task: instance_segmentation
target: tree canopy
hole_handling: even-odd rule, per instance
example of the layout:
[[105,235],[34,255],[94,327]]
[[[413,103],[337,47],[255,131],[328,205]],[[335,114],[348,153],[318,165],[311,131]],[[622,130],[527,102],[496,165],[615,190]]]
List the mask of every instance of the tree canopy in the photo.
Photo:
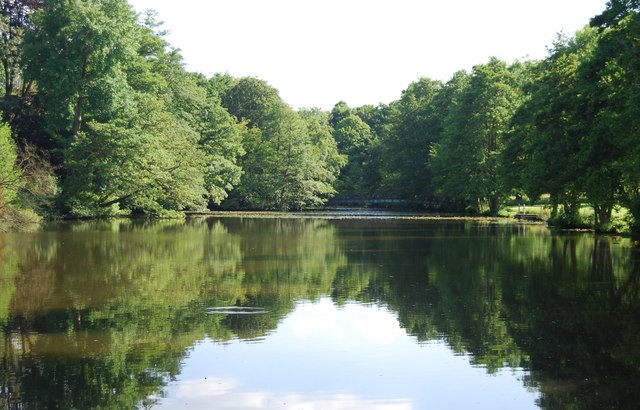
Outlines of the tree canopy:
[[284,102],[276,89],[262,79],[218,73],[210,77],[187,71],[179,51],[170,46],[153,12],[136,15],[126,0],[0,0],[2,88],[0,107],[9,130],[17,159],[6,159],[20,175],[26,157],[46,159],[43,169],[30,175],[49,175],[36,211],[42,214],[81,217],[137,213],[160,216],[207,208],[293,210],[322,206],[335,197],[342,200],[397,199],[422,208],[496,215],[505,201],[525,196],[532,202],[548,195],[553,220],[580,225],[580,206],[592,206],[595,226],[609,229],[613,210],[622,205],[629,211],[629,225],[640,230],[639,128],[640,68],[637,62],[640,6],[636,0],[614,0],[582,30],[572,36],[560,35],[543,60],[506,62],[494,58],[454,75],[447,81],[422,78],[408,85],[398,100],[376,106],[351,107],[341,100],[328,112],[311,108],[295,110]]

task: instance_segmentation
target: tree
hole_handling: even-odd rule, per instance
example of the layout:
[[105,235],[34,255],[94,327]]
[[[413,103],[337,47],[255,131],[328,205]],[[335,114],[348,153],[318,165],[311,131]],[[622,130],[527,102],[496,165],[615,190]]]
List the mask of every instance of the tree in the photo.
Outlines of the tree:
[[0,0],[0,61],[4,82],[4,96],[13,96],[19,89],[23,95],[27,92],[30,87],[29,83],[22,83],[20,62],[21,64],[21,46],[25,31],[32,28],[31,17],[32,12],[42,7],[43,0]]
[[41,130],[37,114],[37,103],[34,99],[33,92],[33,81],[25,81],[22,68],[22,47],[25,33],[34,28],[31,19],[31,14],[36,10],[42,7],[42,0],[0,0],[0,78],[2,82],[2,87],[0,93],[0,109],[3,113],[2,119],[8,123],[19,146],[24,147],[27,141],[37,142]]
[[394,115],[391,120],[391,129],[384,141],[383,147],[384,157],[384,185],[399,198],[425,200],[435,198],[431,172],[429,165],[430,159],[429,154],[432,146],[440,141],[442,134],[443,122],[442,111],[438,97],[443,87],[442,82],[424,78],[412,83],[402,94],[401,98],[394,106]]
[[584,98],[579,97],[585,92],[584,82],[579,76],[579,67],[594,51],[596,31],[588,29],[577,33],[574,39],[559,38],[547,59],[534,67],[534,79],[529,88],[530,98],[523,103],[514,117],[514,128],[508,139],[509,165],[514,171],[521,173],[521,184],[530,198],[537,199],[541,194],[550,193],[553,207],[552,216],[556,217],[559,205],[563,205],[562,219],[569,223],[577,223],[580,199],[584,192],[584,178],[587,173],[589,165],[585,160],[585,156],[589,126],[584,122],[588,120],[588,106]]
[[240,184],[227,204],[247,208],[289,210],[321,205],[336,192],[331,184],[335,178],[336,159],[337,153],[328,153],[327,149],[331,152],[331,145],[322,147],[323,138],[311,135],[308,125],[299,114],[295,112],[281,100],[276,90],[263,81],[253,78],[242,78],[222,96],[222,102],[232,115],[246,123],[249,128],[243,143],[246,154],[242,160],[243,174]]
[[279,107],[283,103],[277,90],[269,85],[264,81],[250,77],[246,77],[241,79],[233,86],[222,95],[222,105],[233,115],[240,121],[247,121],[249,126],[254,126],[261,128],[265,126],[270,114]]
[[623,20],[629,15],[634,13],[640,11],[640,0],[611,0],[607,2],[607,8],[600,14],[592,18],[590,23],[592,27],[598,27],[603,28],[615,26]]
[[154,214],[162,214],[164,210],[204,209],[206,193],[204,186],[204,158],[197,146],[198,135],[168,113],[159,101],[147,97],[139,102],[140,115],[134,127],[127,128],[111,123],[89,122],[85,131],[81,132],[69,148],[67,154],[67,177],[65,181],[66,204],[75,216],[87,216],[116,214],[122,211],[139,210]]
[[15,199],[19,186],[19,174],[16,169],[17,153],[16,147],[11,135],[10,129],[7,125],[0,123],[0,218],[1,220],[10,203]]
[[47,124],[50,131],[68,145],[77,137],[84,123],[91,120],[102,122],[107,122],[129,109],[127,97],[130,93],[122,67],[135,56],[137,27],[135,15],[125,0],[44,0],[44,7],[33,14],[34,29],[27,33],[24,43],[25,74],[28,79],[37,81],[40,94],[47,109]]
[[329,117],[330,124],[333,129],[336,129],[339,123],[345,118],[353,113],[352,109],[348,105],[345,101],[340,101],[333,107]]
[[587,100],[591,122],[588,125],[588,145],[587,160],[589,165],[586,192],[595,209],[596,223],[602,225],[606,228],[611,216],[611,208],[621,201],[631,212],[632,231],[640,232],[640,170],[638,140],[640,133],[640,109],[638,109],[640,88],[640,65],[637,57],[640,46],[640,8],[637,2],[627,2],[609,2],[609,9],[625,4],[625,10],[614,23],[606,24],[598,30],[597,44],[589,58],[584,61],[579,74],[587,86],[582,94]]
[[355,114],[349,114],[338,122],[333,134],[340,153],[346,156],[347,163],[340,176],[337,183],[337,188],[342,198],[369,198],[374,196],[379,186],[379,168],[376,160],[379,141],[372,135],[370,127]]
[[509,128],[511,119],[516,108],[521,102],[521,92],[518,88],[514,71],[503,62],[494,58],[487,64],[475,66],[467,86],[463,88],[457,104],[453,105],[445,120],[443,141],[434,147],[434,156],[439,157],[435,162],[436,173],[440,186],[440,196],[452,200],[461,199],[468,202],[478,213],[486,210],[493,215],[498,213],[501,198],[505,195],[506,190],[500,178],[500,156],[504,146],[504,138]]
[[238,124],[220,103],[210,96],[203,106],[199,107],[198,116],[201,120],[199,130],[199,144],[206,157],[206,165],[205,184],[210,201],[218,206],[240,182],[242,173],[240,162],[241,158],[246,152],[242,144],[243,137],[247,131],[245,124]]
[[163,106],[179,121],[192,132],[198,134],[197,144],[205,158],[205,171],[204,179],[210,205],[219,205],[239,182],[241,174],[239,159],[244,153],[242,146],[242,135],[245,129],[244,124],[238,124],[221,104],[219,91],[214,84],[216,79],[207,80],[204,76],[187,72],[183,66],[182,57],[177,50],[170,48],[167,42],[162,38],[163,32],[152,14],[146,16],[144,24],[140,29],[138,55],[136,59],[126,67],[127,76],[132,87],[139,92],[152,95],[163,101]]
[[50,210],[53,200],[58,192],[58,186],[51,167],[47,159],[37,152],[32,146],[28,145],[21,150],[17,148],[11,135],[10,129],[7,125],[0,123],[0,231],[9,230],[23,230],[39,222],[40,216]]
[[333,186],[341,171],[347,162],[346,156],[339,153],[337,144],[333,136],[328,114],[317,109],[302,109],[299,114],[305,122],[307,127],[307,132],[311,140],[312,144],[318,152],[317,154],[322,162],[325,163],[329,174],[326,174],[326,181]]

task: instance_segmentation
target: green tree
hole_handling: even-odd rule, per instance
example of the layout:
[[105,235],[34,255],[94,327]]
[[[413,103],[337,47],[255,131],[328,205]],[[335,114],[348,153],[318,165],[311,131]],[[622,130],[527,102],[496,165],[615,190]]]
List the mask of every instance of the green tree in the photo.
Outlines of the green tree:
[[197,129],[199,133],[199,144],[206,157],[206,165],[205,184],[210,201],[218,206],[240,182],[242,173],[240,162],[241,158],[246,153],[242,144],[243,136],[247,131],[245,124],[238,124],[219,101],[210,96],[199,109],[198,116],[201,120]]
[[596,32],[588,29],[577,33],[574,39],[559,38],[548,58],[534,67],[533,73],[534,79],[528,88],[529,97],[519,108],[514,118],[513,131],[508,138],[509,166],[513,171],[521,174],[521,185],[530,198],[535,199],[545,193],[550,194],[553,206],[552,217],[556,216],[559,205],[563,205],[562,219],[570,223],[577,222],[580,199],[584,191],[584,177],[587,173],[584,157],[588,129],[585,125],[586,108],[580,94],[584,92],[584,83],[579,76],[579,67],[593,52],[595,46]]
[[44,7],[33,14],[34,28],[25,35],[24,47],[25,77],[37,81],[39,93],[47,109],[47,126],[54,135],[69,144],[77,137],[84,123],[91,120],[102,122],[107,122],[129,110],[130,92],[123,70],[124,65],[135,56],[136,44],[136,35],[139,31],[134,12],[125,0],[44,0]]
[[163,38],[164,33],[152,14],[147,16],[140,30],[138,54],[136,61],[127,66],[127,76],[132,87],[141,93],[150,94],[163,101],[164,106],[182,126],[198,134],[197,144],[205,158],[205,171],[204,179],[209,201],[213,205],[219,205],[239,182],[241,174],[239,159],[244,153],[242,146],[242,134],[245,129],[244,124],[238,124],[221,104],[219,92],[214,85],[215,79],[207,80],[204,76],[187,72],[184,68],[182,57],[177,50],[171,48]]
[[310,129],[304,119],[281,100],[276,90],[263,81],[253,78],[242,78],[222,96],[222,102],[232,115],[249,125],[243,144],[247,154],[242,159],[243,176],[240,184],[229,202],[229,205],[247,208],[289,210],[321,205],[336,192],[332,186],[335,176],[337,153],[331,152],[332,145],[323,146],[323,138],[310,133]]
[[636,0],[609,0],[607,3],[606,9],[600,14],[591,19],[591,26],[604,28],[605,27],[611,27],[616,25],[623,20],[629,15],[640,11],[640,1]]
[[486,64],[474,67],[468,85],[462,89],[457,104],[453,105],[445,120],[443,141],[434,147],[433,153],[435,157],[434,166],[439,187],[439,195],[444,199],[464,201],[478,212],[488,211],[492,215],[497,214],[501,199],[506,195],[506,189],[500,178],[500,158],[504,145],[505,135],[509,129],[512,116],[522,99],[522,93],[518,86],[514,69],[498,59],[493,58]]
[[118,213],[122,210],[139,210],[152,213],[161,213],[165,210],[202,209],[205,205],[204,163],[205,159],[197,146],[198,135],[168,113],[159,101],[147,97],[139,102],[140,116],[134,127],[126,128],[114,124],[93,122],[88,123],[85,131],[81,132],[67,151],[67,178],[65,182],[66,203],[72,213],[78,216],[88,216]]
[[376,160],[378,156],[379,142],[373,135],[369,126],[355,114],[348,114],[337,123],[333,133],[339,152],[347,157],[347,163],[340,176],[337,183],[337,189],[341,198],[370,198],[376,195],[379,187],[379,168]]
[[336,129],[338,125],[343,119],[352,114],[353,114],[353,110],[349,107],[347,103],[343,101],[340,101],[333,107],[329,118],[330,124],[333,129]]
[[347,164],[347,158],[339,152],[337,144],[333,136],[328,114],[317,109],[302,109],[299,114],[305,122],[307,127],[307,132],[313,145],[318,152],[319,159],[326,164],[329,174],[326,174],[326,181],[333,186],[342,169]]
[[19,186],[19,174],[16,169],[17,153],[16,147],[11,135],[10,129],[7,125],[0,123],[0,218],[1,220],[10,203],[15,199]]
[[588,87],[583,94],[587,99],[591,121],[588,125],[588,184],[585,190],[596,212],[596,224],[607,226],[611,213],[611,209],[616,203],[621,202],[630,209],[632,217],[631,222],[632,228],[636,233],[640,232],[640,192],[638,135],[640,135],[640,111],[638,107],[640,87],[640,65],[637,58],[638,49],[640,49],[640,8],[637,2],[609,2],[609,8],[621,3],[626,4],[626,11],[614,23],[605,24],[606,28],[600,28],[596,46],[591,58],[585,60],[580,73]]
[[269,116],[283,103],[276,88],[269,86],[266,82],[256,78],[250,77],[246,77],[241,79],[224,93],[221,98],[223,106],[240,121],[247,121],[249,126],[254,126],[260,128],[264,128],[270,120]]
[[12,137],[10,129],[7,125],[0,123],[0,231],[11,230],[22,230],[31,228],[40,221],[39,215],[45,214],[50,210],[53,200],[57,194],[57,183],[50,165],[46,158],[36,152],[32,146],[27,145],[19,151]]
[[25,31],[31,28],[31,13],[42,6],[42,0],[0,0],[0,62],[4,88],[4,94],[7,98],[17,93],[25,94],[30,88],[30,84],[22,82],[22,74],[20,65],[21,61],[21,46]]
[[444,102],[439,100],[438,96],[444,85],[439,81],[423,78],[413,83],[402,93],[401,99],[394,105],[395,111],[391,121],[391,129],[384,141],[383,147],[384,157],[384,183],[395,196],[401,198],[426,200],[434,198],[434,188],[429,164],[431,147],[441,140],[443,124],[442,110]]

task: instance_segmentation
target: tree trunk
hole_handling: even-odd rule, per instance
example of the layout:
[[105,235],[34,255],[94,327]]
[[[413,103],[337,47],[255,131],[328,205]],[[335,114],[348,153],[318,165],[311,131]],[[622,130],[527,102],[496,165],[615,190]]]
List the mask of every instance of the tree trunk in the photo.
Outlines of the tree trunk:
[[498,214],[500,205],[498,196],[495,195],[490,197],[490,205],[489,203],[490,208],[490,212],[491,216],[495,216]]
[[9,70],[9,61],[7,60],[3,60],[4,71],[5,83],[5,96],[10,96],[12,93],[12,81]]
[[85,81],[87,74],[88,58],[86,55],[83,61],[79,88],[78,97],[76,104],[74,120],[72,134],[72,138],[76,139],[78,134],[81,129],[82,119],[82,108],[84,100],[85,85]]
[[552,208],[550,216],[552,219],[556,217],[557,217],[558,211],[558,204],[556,200],[552,198]]
[[607,225],[611,223],[612,215],[612,207],[610,206],[604,206],[603,208],[602,206],[599,215],[599,221],[601,225]]

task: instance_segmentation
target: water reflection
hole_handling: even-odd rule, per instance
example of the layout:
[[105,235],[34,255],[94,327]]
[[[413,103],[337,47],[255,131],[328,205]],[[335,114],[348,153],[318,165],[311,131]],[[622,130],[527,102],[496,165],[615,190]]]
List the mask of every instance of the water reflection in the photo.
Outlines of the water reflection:
[[[196,346],[185,361],[185,371],[167,387],[167,398],[159,402],[159,409],[195,408],[240,409],[302,408],[307,409],[382,409],[467,408],[482,409],[511,408],[514,402],[522,409],[533,408],[536,394],[521,388],[522,369],[499,372],[488,378],[484,370],[470,366],[468,357],[451,355],[447,346],[440,341],[419,346],[400,326],[394,313],[384,307],[351,303],[338,307],[327,297],[313,303],[301,303],[279,324],[278,332],[257,345],[238,342],[222,345],[210,339]],[[457,393],[464,386],[465,394]],[[214,357],[215,367],[209,364]]]
[[[111,221],[61,224],[41,233],[0,235],[0,408],[128,408],[157,405],[179,407],[179,400],[187,398],[194,404],[212,395],[231,403],[262,403],[257,408],[279,407],[284,402],[326,408],[424,407],[419,391],[400,387],[415,384],[430,391],[447,391],[438,385],[442,369],[420,361],[435,351],[462,367],[443,361],[442,368],[458,368],[449,383],[480,401],[491,397],[485,385],[506,375],[517,381],[518,407],[532,402],[530,391],[539,392],[537,404],[543,408],[631,408],[640,398],[639,314],[640,258],[626,240],[581,234],[559,235],[538,226],[511,226],[459,221],[438,222],[403,219],[295,219],[225,218],[177,222]],[[302,346],[311,346],[299,355],[306,368],[291,368],[266,383],[247,388],[246,383],[260,379],[260,365],[271,372],[282,365],[263,358],[283,359]],[[403,385],[372,377],[373,366],[384,367],[382,356],[406,352],[402,360],[390,360],[386,372],[403,381]],[[307,385],[287,389],[309,372],[315,380],[334,379],[322,392]],[[207,372],[198,374],[198,363],[218,369],[239,367],[234,357],[246,366],[246,372],[233,375]],[[480,378],[454,378],[466,372],[479,372]]]

